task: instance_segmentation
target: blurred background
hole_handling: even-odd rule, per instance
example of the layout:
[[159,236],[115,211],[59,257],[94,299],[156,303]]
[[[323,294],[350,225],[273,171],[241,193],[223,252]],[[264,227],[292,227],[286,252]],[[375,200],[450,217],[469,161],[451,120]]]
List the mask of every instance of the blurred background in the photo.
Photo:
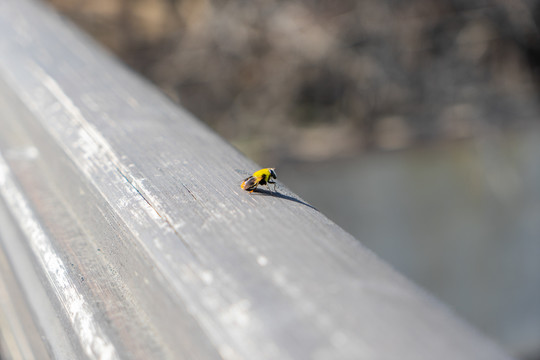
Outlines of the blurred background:
[[47,0],[123,60],[262,166],[276,166],[279,179],[365,244],[394,267],[432,293],[515,356],[527,360],[540,360],[540,2],[529,0],[311,0],[297,1],[253,0]]

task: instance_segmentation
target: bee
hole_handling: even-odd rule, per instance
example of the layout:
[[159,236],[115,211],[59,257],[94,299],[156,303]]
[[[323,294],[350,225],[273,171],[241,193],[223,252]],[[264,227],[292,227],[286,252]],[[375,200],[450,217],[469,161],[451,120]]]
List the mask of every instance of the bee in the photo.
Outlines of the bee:
[[277,179],[276,173],[274,168],[265,168],[255,172],[250,176],[245,179],[244,180],[241,185],[241,188],[247,191],[253,192],[257,187],[259,185],[265,185],[269,188],[268,184],[274,184],[274,192],[275,190],[276,182],[271,179]]

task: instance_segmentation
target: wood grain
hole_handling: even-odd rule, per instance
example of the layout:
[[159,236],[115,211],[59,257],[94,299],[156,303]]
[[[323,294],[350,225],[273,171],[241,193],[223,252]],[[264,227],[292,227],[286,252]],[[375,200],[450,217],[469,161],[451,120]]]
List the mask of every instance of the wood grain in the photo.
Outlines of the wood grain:
[[[95,44],[41,4],[26,0],[4,0],[0,6],[0,197],[10,211],[10,217],[25,238],[25,258],[31,258],[49,304],[46,310],[28,300],[52,357],[61,353],[62,337],[72,353],[83,359],[416,359],[507,359],[505,354],[436,301],[394,271],[343,230],[278,182],[278,194],[263,190],[250,194],[238,187],[245,174],[260,168],[191,116],[109,56]],[[38,312],[55,312],[65,333],[52,337]],[[2,245],[15,273],[22,258],[10,246]],[[0,241],[9,244],[12,239],[0,230]],[[26,298],[34,295],[26,289]]]

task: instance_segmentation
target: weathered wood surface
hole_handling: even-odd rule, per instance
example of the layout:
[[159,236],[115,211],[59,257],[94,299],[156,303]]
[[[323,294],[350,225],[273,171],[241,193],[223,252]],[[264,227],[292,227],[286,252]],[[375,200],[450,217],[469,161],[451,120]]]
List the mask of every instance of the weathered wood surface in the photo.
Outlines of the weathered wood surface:
[[[276,195],[264,191],[251,195],[238,187],[244,175],[259,167],[114,60],[41,4],[23,0],[0,1],[0,223],[1,265],[0,312],[2,349],[22,358],[107,359],[507,359],[505,354],[426,294],[384,264],[357,241],[280,184]],[[21,323],[28,331],[21,339]]]

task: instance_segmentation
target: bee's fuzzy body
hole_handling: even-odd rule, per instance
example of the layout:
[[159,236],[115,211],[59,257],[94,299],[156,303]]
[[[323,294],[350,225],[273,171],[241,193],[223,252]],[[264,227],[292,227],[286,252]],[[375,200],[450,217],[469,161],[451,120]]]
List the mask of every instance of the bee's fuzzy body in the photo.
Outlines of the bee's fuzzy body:
[[247,191],[253,192],[257,187],[259,185],[266,185],[268,188],[268,184],[274,184],[274,191],[275,189],[275,181],[271,180],[277,178],[274,168],[266,168],[259,170],[254,173],[250,176],[245,179],[244,180],[241,185],[241,188]]

